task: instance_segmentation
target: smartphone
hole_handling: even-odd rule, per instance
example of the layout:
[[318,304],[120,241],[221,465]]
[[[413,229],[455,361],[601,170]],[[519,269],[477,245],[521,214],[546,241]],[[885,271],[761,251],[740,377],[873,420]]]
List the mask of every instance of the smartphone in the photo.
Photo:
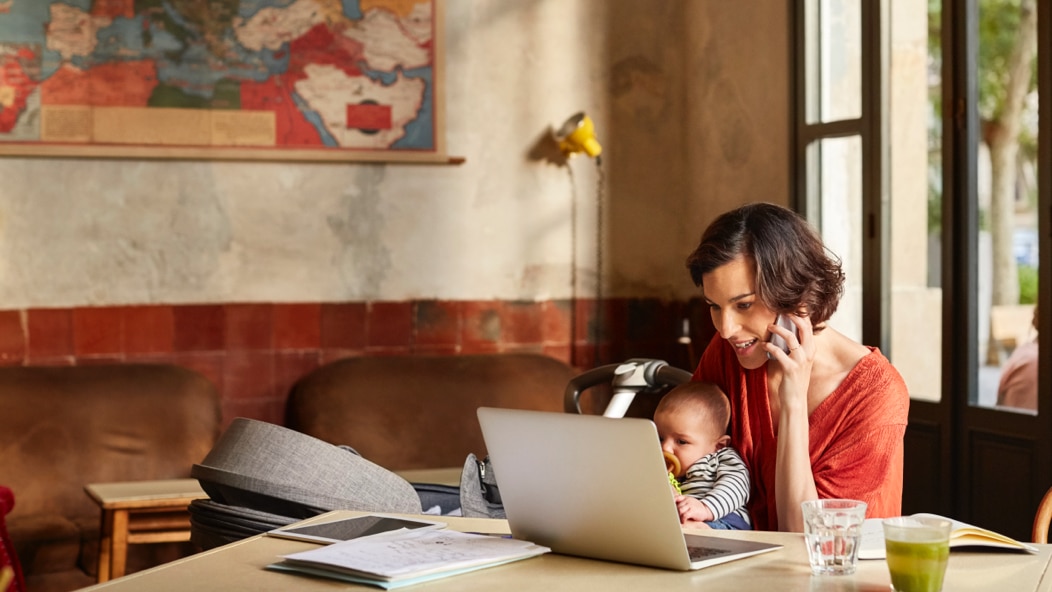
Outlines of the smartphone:
[[[793,333],[799,339],[799,334],[797,326],[785,315],[779,314],[776,320],[776,325],[785,328]],[[770,343],[782,349],[787,355],[789,352],[789,347],[787,342],[779,335],[773,332],[771,332]],[[772,358],[771,354],[768,352],[768,359]]]
[[438,529],[446,527],[445,523],[425,520],[408,519],[378,515],[367,515],[357,517],[290,528],[286,527],[268,531],[266,535],[311,542],[332,543],[365,537],[401,529]]

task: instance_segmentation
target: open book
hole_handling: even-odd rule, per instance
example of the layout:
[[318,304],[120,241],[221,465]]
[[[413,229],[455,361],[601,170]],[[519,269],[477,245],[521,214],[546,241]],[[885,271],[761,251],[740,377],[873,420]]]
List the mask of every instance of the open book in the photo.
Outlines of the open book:
[[[1023,551],[1037,554],[1038,548],[992,531],[934,514],[921,513],[912,515],[916,517],[923,517],[944,518],[952,522],[949,547],[985,547]],[[865,519],[862,529],[862,536],[858,555],[859,559],[885,559],[885,545],[881,518]]]
[[271,570],[302,573],[345,581],[367,584],[390,589],[494,566],[535,556],[548,552],[549,548],[514,539],[446,530],[419,529],[395,531],[346,541],[303,552],[285,555],[283,561],[266,566]]

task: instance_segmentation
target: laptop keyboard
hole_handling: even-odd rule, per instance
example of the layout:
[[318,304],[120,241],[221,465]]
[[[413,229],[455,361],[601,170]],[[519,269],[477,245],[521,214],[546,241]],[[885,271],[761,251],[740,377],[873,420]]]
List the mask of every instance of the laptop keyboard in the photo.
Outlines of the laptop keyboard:
[[715,556],[728,554],[730,551],[723,549],[704,547],[688,546],[688,553],[691,561],[697,561]]

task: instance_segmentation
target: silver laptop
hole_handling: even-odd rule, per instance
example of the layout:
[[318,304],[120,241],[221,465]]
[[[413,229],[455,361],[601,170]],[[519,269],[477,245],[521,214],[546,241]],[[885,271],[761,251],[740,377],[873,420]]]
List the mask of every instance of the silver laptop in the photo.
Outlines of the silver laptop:
[[779,545],[730,538],[686,535],[682,532],[655,426],[650,420],[504,409],[480,408],[477,413],[512,533],[515,537],[549,547],[557,553],[679,570],[694,570],[778,549]]

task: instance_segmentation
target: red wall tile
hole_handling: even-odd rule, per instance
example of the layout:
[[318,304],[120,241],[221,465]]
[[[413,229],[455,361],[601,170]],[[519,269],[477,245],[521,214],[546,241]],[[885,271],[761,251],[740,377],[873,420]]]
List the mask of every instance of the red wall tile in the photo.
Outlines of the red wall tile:
[[413,342],[415,346],[452,346],[454,350],[460,341],[462,321],[461,303],[453,301],[444,301],[431,300],[418,302],[414,306],[414,312],[413,327],[414,331]]
[[259,398],[274,398],[278,392],[274,379],[274,353],[269,351],[265,352],[247,351],[231,351],[226,353],[224,364],[224,398],[250,399]]
[[363,355],[361,350],[328,349],[323,349],[320,353],[319,358],[319,364],[323,365],[346,358],[354,357]]
[[684,368],[691,357],[669,326],[685,314],[707,320],[703,310],[685,303],[669,303],[652,299],[609,299],[598,306],[589,298],[542,302],[448,301],[263,304],[167,305],[0,311],[0,364],[172,363],[193,369],[213,382],[222,395],[225,423],[238,415],[280,423],[284,416],[284,401],[292,384],[321,365],[351,356],[369,356],[536,352],[554,357],[583,370],[633,357],[654,357]]
[[226,347],[227,351],[252,350],[271,350],[273,346],[273,314],[274,304],[228,304],[225,308],[225,328]]
[[118,306],[108,308],[74,308],[73,313],[73,333],[74,353],[79,357],[83,356],[123,354],[124,350],[123,344],[124,324],[123,310]]
[[170,352],[142,353],[137,353],[133,352],[124,354],[122,358],[123,363],[132,364],[171,364],[182,365],[174,362],[176,354]]
[[66,367],[78,365],[78,361],[73,355],[65,355],[67,356],[41,357],[36,357],[27,360],[24,365],[29,366],[53,366]]
[[547,344],[569,344],[573,342],[573,334],[574,308],[572,303],[567,300],[541,302],[541,309],[543,321],[543,341]]
[[0,311],[0,364],[21,364],[26,356],[27,349],[26,338],[26,332],[23,328],[22,321],[22,313],[18,311]]
[[407,355],[413,353],[411,346],[405,345],[397,346],[393,345],[391,346],[381,346],[369,347],[367,350],[367,355],[374,357],[389,356],[398,356]]
[[320,329],[322,349],[360,350],[364,349],[366,342],[366,304],[359,302],[354,303],[322,303],[321,308],[321,324]]
[[462,329],[461,344],[463,348],[470,348],[474,351],[478,348],[496,344],[502,341],[502,319],[500,302],[492,301],[468,301],[462,303]]
[[123,337],[123,345],[125,353],[167,353],[173,351],[174,329],[174,314],[171,306],[166,305],[158,306],[132,306],[124,308]]
[[499,353],[502,351],[500,344],[495,342],[479,341],[465,341],[460,347],[459,353],[463,355]]
[[537,302],[504,302],[500,308],[501,320],[501,341],[505,344],[541,344],[544,340],[544,317],[541,304]]
[[82,366],[105,365],[128,363],[123,354],[87,354],[87,355],[77,355],[75,366]]
[[366,324],[367,346],[371,348],[375,347],[382,348],[386,347],[407,348],[410,342],[412,333],[412,304],[408,302],[373,302],[367,308],[367,319]]
[[219,351],[225,349],[226,337],[225,310],[222,305],[188,305],[174,307],[174,336],[173,343],[175,351]]
[[321,305],[317,303],[308,303],[304,304],[275,304],[273,312],[273,342],[275,350],[292,349],[318,349],[321,344]]
[[73,355],[72,326],[72,311],[68,309],[29,309],[27,313],[28,337],[28,350],[29,358],[34,360],[43,359],[52,359],[60,357]]
[[456,355],[463,352],[459,346],[451,344],[413,344],[410,349],[410,353],[418,355]]
[[220,393],[226,392],[225,379],[225,366],[226,354],[222,352],[178,352],[171,354],[169,362],[188,368],[197,372],[209,379]]
[[504,344],[500,346],[499,351],[501,353],[524,353],[539,354],[543,353],[544,348],[543,344],[537,343],[530,343],[528,344]]

